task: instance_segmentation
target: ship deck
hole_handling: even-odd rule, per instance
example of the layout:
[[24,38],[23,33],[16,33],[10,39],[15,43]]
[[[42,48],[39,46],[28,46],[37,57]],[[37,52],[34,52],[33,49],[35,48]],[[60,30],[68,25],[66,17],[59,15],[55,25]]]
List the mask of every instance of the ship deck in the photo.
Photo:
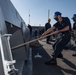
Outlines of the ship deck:
[[[75,57],[71,55],[75,53],[75,50],[71,50],[67,49],[69,50],[64,50],[62,51],[63,57],[63,59],[57,58],[57,65],[45,65],[45,61],[47,61],[51,59],[51,54],[52,54],[54,50],[53,51],[52,45],[48,44],[46,44],[46,40],[45,39],[43,40],[37,41],[39,42],[39,46],[36,46],[36,43],[34,47],[32,47],[32,75],[76,75],[76,57]],[[42,57],[43,58],[35,57],[37,54],[38,52]]]

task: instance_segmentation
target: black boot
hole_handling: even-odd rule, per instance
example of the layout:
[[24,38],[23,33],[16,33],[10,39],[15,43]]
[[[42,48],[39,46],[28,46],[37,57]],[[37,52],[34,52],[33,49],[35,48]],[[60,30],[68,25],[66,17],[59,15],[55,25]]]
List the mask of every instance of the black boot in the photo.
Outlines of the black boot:
[[44,63],[47,65],[57,65],[57,63],[56,59],[52,58],[52,59]]
[[[61,52],[57,57],[57,58],[61,58],[62,60],[63,56]],[[54,53],[52,56],[55,57]]]
[[63,57],[64,56],[60,53],[57,57],[62,59]]
[[75,57],[76,57],[76,54],[71,55]]

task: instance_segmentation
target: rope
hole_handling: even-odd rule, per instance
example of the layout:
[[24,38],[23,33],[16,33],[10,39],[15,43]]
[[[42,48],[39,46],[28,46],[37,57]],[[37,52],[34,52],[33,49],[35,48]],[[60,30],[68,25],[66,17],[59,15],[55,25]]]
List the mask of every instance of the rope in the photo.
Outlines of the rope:
[[43,39],[48,36],[50,36],[56,33],[54,33],[53,31],[53,33],[46,35],[43,37],[38,38],[27,42],[21,44],[13,47],[11,49],[13,50],[21,47],[27,44],[34,42],[38,40]]

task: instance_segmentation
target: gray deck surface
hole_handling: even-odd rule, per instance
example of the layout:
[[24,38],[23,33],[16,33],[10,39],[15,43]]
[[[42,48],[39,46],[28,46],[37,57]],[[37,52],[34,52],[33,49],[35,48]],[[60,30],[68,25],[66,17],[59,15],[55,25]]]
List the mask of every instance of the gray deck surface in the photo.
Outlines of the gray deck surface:
[[[62,55],[63,53],[64,58],[63,59],[57,58],[57,66],[48,65],[50,66],[48,66],[44,64],[44,62],[50,60],[51,59],[51,55],[53,51],[52,46],[53,45],[47,44],[46,44],[45,40],[39,41],[39,43],[44,46],[40,46],[35,48],[33,46],[32,51],[32,55],[33,65],[33,69],[32,69],[33,71],[33,75],[76,75],[76,57],[73,57],[72,54],[74,54],[75,51],[73,50],[63,50]],[[41,57],[43,58],[37,58],[33,57],[38,53],[43,56]]]

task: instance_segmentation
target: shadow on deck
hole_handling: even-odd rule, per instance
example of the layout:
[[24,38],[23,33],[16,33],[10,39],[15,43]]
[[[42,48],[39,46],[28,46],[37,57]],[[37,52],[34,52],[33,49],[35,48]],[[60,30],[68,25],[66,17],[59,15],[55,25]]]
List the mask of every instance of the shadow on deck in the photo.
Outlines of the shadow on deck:
[[[34,47],[32,48],[32,60],[33,60],[33,75],[76,75],[76,65],[74,64],[70,61],[68,59],[65,58],[62,59],[62,62],[63,62],[61,67],[61,65],[54,66],[50,65],[48,66],[44,64],[44,62],[50,60],[51,58],[42,46],[39,46],[39,47]],[[38,52],[40,55],[42,55],[42,58],[36,58],[34,57]],[[66,65],[63,64],[64,63],[68,65],[68,67],[71,67],[72,69],[69,68],[70,69],[66,68]],[[58,62],[59,62],[59,61]],[[64,67],[63,66],[64,66]],[[74,70],[73,70],[74,69]]]

